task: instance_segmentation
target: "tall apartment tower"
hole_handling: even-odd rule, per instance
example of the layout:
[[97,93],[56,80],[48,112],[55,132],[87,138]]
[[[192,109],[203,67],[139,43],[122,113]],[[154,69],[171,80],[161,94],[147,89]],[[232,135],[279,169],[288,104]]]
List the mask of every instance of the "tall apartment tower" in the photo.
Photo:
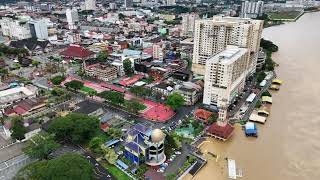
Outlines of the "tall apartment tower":
[[48,29],[47,24],[45,20],[31,20],[30,22],[29,20],[30,30],[31,34],[33,38],[36,38],[42,40],[47,40],[48,38]]
[[184,36],[188,36],[192,37],[194,32],[195,22],[198,19],[200,19],[198,14],[192,13],[190,14],[186,14],[182,15],[182,35]]
[[205,66],[207,61],[210,57],[215,55],[225,50],[228,45],[234,45],[243,48],[247,48],[250,52],[247,56],[247,70],[251,72],[255,72],[255,67],[260,44],[261,35],[263,26],[263,21],[257,20],[253,20],[246,18],[223,17],[219,16],[216,16],[211,19],[196,20],[195,24],[194,37],[193,63],[192,67],[192,71],[196,74],[205,75]]
[[76,29],[76,22],[80,21],[79,20],[78,12],[77,9],[72,9],[68,8],[67,10],[66,8],[66,16],[69,28],[70,29]]
[[96,10],[96,0],[85,0],[85,10]]
[[124,3],[125,8],[129,8],[133,7],[133,0],[125,0]]
[[236,46],[227,46],[226,50],[223,51],[208,59],[205,68],[206,68],[204,92],[203,101],[204,104],[217,106],[218,107],[227,107],[234,99],[238,94],[242,92],[244,88],[247,71],[247,58],[248,52],[247,48],[240,48]]
[[263,15],[263,10],[264,2],[262,1],[243,1],[241,7],[241,12],[240,17],[245,18],[256,18]]

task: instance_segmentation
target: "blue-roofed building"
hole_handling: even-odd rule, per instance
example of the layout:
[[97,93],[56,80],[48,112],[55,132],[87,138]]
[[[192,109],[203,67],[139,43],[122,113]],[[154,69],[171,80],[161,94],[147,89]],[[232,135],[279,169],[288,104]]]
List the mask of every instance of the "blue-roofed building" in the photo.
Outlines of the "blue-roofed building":
[[123,146],[125,147],[124,156],[130,161],[138,165],[141,163],[146,161],[147,164],[152,165],[158,165],[164,162],[165,161],[164,148],[164,137],[165,137],[161,130],[157,129],[153,130],[149,127],[146,126],[142,124],[136,124],[127,132],[127,136],[125,145]]

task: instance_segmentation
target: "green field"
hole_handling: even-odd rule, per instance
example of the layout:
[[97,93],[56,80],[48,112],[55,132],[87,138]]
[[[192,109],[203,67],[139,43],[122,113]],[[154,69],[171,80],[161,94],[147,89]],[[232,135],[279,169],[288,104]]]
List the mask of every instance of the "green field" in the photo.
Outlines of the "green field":
[[301,12],[302,11],[288,11],[286,12],[272,12],[268,13],[268,14],[271,20],[272,19],[274,20],[279,19],[292,19],[292,20],[299,16]]
[[84,86],[81,88],[81,91],[88,93],[92,91],[96,91],[94,89]]
[[123,172],[115,166],[108,163],[103,163],[103,167],[109,172],[118,180],[129,180],[132,178],[128,176]]

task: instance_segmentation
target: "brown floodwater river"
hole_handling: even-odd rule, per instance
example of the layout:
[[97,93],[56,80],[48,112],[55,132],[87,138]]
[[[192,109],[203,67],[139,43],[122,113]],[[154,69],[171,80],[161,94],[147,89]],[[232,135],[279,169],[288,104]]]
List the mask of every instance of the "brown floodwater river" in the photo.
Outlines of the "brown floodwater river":
[[[279,92],[273,93],[273,102],[271,114],[268,119],[265,125],[258,125],[259,138],[246,138],[242,132],[241,128],[237,127],[235,133],[230,141],[226,142],[219,142],[216,140],[203,144],[200,149],[204,152],[211,152],[220,155],[220,159],[217,164],[208,154],[209,162],[193,179],[202,180],[223,180],[227,179],[226,170],[226,165],[222,157],[227,157],[236,160],[237,166],[243,171],[243,177],[238,179],[245,180],[320,180],[320,12],[304,14],[298,21],[265,29],[263,33],[263,37],[272,41],[279,46],[279,51],[273,55],[274,60],[280,65],[276,70],[279,78],[285,81]],[[190,179],[189,176],[184,179]]]

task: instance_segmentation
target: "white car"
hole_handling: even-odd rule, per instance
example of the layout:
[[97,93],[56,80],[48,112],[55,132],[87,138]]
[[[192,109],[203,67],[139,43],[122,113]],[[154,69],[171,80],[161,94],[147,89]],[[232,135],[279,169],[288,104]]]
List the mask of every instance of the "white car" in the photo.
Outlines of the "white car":
[[180,155],[182,153],[180,151],[176,151],[175,153],[176,155]]

